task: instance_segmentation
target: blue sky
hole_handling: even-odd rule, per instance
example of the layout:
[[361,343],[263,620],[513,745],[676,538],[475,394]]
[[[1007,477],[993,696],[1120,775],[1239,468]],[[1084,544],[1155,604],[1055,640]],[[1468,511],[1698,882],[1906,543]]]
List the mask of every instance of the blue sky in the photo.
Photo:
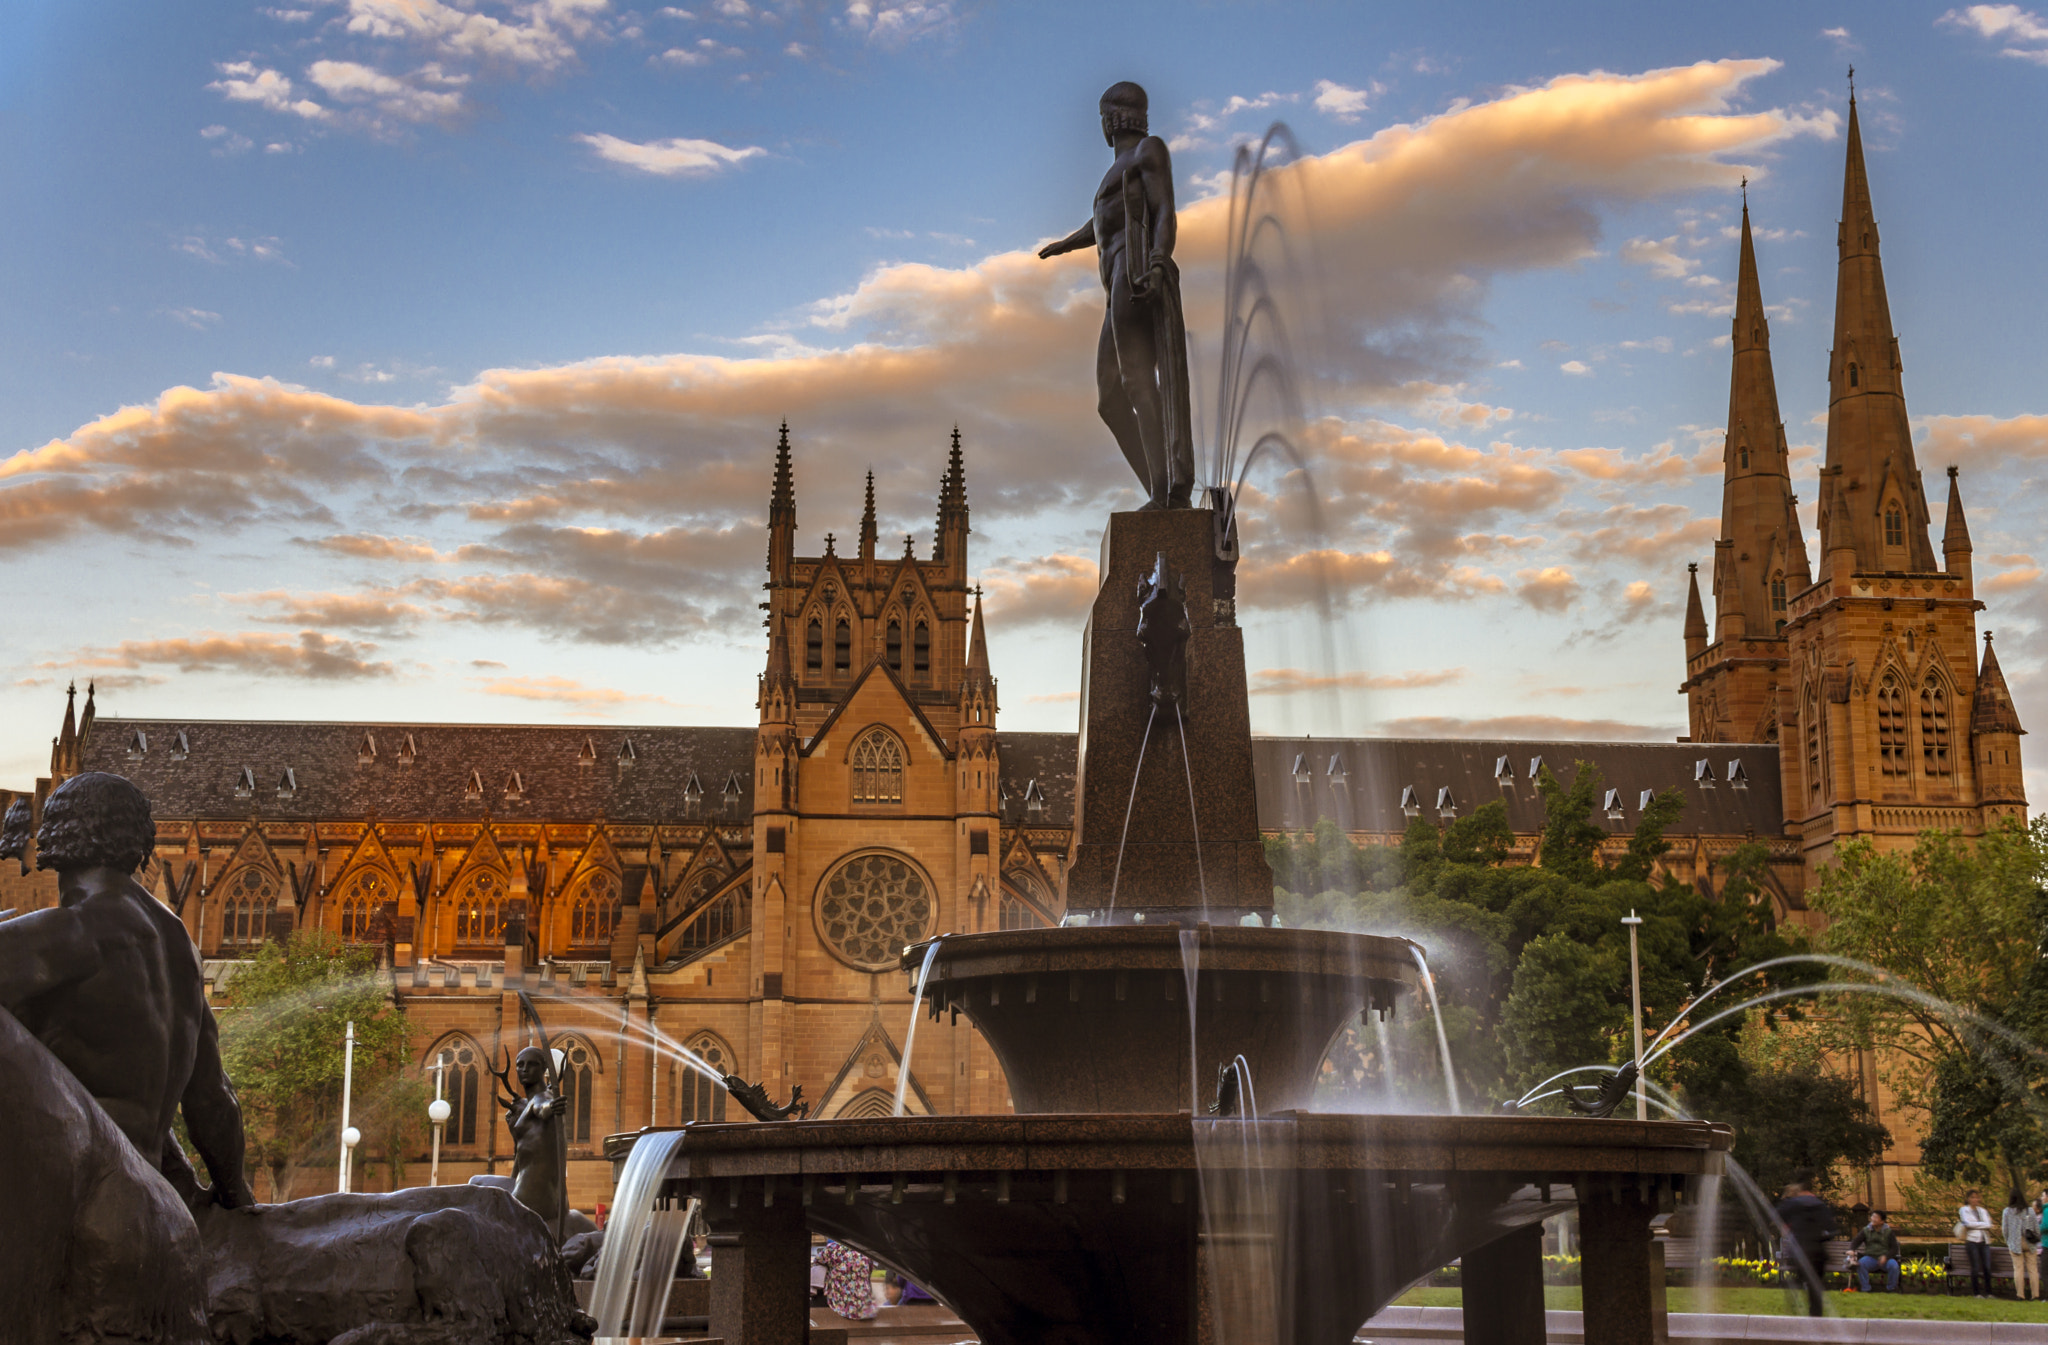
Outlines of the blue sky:
[[855,529],[860,472],[873,465],[887,533],[928,538],[947,431],[960,422],[1006,725],[1068,728],[1101,514],[1134,498],[1092,404],[1092,259],[1038,263],[1029,250],[1079,223],[1104,162],[1094,99],[1114,79],[1140,80],[1175,151],[1199,378],[1212,391],[1222,188],[1236,144],[1284,119],[1311,156],[1288,220],[1318,279],[1287,296],[1318,367],[1311,469],[1326,532],[1301,531],[1303,482],[1261,479],[1248,497],[1246,594],[1258,725],[1278,732],[1434,731],[1652,737],[1681,733],[1683,565],[1712,551],[1739,179],[1747,174],[1796,483],[1809,507],[1821,433],[1848,64],[1854,61],[1911,408],[1938,518],[1944,465],[1962,464],[1982,590],[2024,721],[2048,724],[2040,577],[2047,275],[2038,261],[2048,18],[2019,6],[1002,5],[374,1],[64,5],[26,0],[0,59],[0,536],[16,633],[0,666],[0,780],[24,785],[40,768],[66,679],[97,677],[105,714],[747,723],[761,656],[753,610],[774,423],[792,420],[804,549]]

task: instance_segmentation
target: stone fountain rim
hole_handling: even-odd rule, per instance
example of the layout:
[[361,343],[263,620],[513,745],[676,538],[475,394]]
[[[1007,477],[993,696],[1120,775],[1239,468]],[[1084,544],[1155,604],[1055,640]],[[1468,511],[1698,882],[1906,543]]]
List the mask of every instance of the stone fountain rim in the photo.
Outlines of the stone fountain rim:
[[[772,1122],[697,1123],[684,1127],[657,1127],[605,1137],[604,1154],[616,1163],[645,1134],[681,1129],[693,1132],[672,1161],[671,1175],[696,1178],[926,1171],[1188,1169],[1196,1167],[1194,1118],[1183,1112],[917,1116]],[[1549,1173],[1566,1182],[1576,1173],[1660,1175],[1717,1173],[1734,1137],[1732,1128],[1715,1122],[1535,1116],[1368,1114],[1293,1112],[1262,1118],[1293,1122],[1292,1155],[1273,1166],[1423,1172]]]
[[[915,976],[934,941],[941,945],[931,967],[935,981],[1032,971],[1179,970],[1183,965],[1178,922],[1139,925],[1075,926],[935,935],[903,949],[899,967]],[[1401,936],[1309,929],[1277,929],[1198,923],[1194,928],[1199,940],[1201,971],[1255,971],[1401,981],[1412,986],[1420,980],[1414,955],[1422,946]]]

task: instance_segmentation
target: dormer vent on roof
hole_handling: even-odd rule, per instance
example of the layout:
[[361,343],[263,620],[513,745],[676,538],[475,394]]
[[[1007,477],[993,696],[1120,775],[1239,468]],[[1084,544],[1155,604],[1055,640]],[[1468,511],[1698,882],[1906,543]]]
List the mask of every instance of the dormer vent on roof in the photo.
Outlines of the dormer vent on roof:
[[1298,753],[1294,759],[1291,773],[1295,782],[1299,785],[1309,785],[1313,780],[1306,753]]
[[504,798],[508,801],[523,801],[526,796],[521,772],[515,769],[510,771],[504,789]]
[[1639,792],[1639,811],[1648,810],[1655,797],[1655,791],[1646,789]]
[[240,798],[249,798],[253,796],[256,786],[253,768],[245,765],[241,770],[234,789],[235,797]]
[[693,769],[686,782],[683,791],[686,815],[695,816],[704,795],[704,790],[698,775]]
[[1027,813],[1035,816],[1043,813],[1046,806],[1044,794],[1035,777],[1028,781],[1025,790],[1025,802]]
[[1439,787],[1437,794],[1437,807],[1440,817],[1448,819],[1457,817],[1457,807],[1450,787]]
[[620,768],[630,767],[637,762],[637,751],[629,737],[622,740],[617,757],[617,763]]
[[1621,791],[1617,788],[1610,788],[1605,791],[1603,807],[1609,820],[1616,821],[1623,820],[1625,815]]
[[297,787],[294,768],[286,767],[281,773],[276,788],[277,797],[288,799],[295,797]]
[[582,767],[594,767],[598,755],[593,738],[586,737],[577,757],[577,764]]
[[1512,766],[1511,756],[1502,755],[1497,757],[1493,773],[1495,780],[1503,784],[1510,784],[1516,779]]
[[137,728],[131,734],[127,747],[127,757],[131,760],[137,760],[145,757],[148,750],[148,738],[144,730]]
[[1342,787],[1348,785],[1348,774],[1340,754],[1333,754],[1329,759],[1326,774],[1334,786]]
[[174,735],[171,742],[170,759],[174,761],[186,760],[190,752],[189,737],[186,730],[180,729]]
[[1726,770],[1726,780],[1731,788],[1746,790],[1749,784],[1748,775],[1740,758],[1729,760]]
[[377,748],[373,734],[366,730],[359,744],[357,756],[359,765],[366,765],[374,762],[378,754]]
[[722,789],[723,809],[730,815],[736,812],[743,791],[743,787],[738,771],[731,771]]
[[1531,756],[1526,777],[1532,781],[1537,780],[1543,767],[1544,760],[1542,756]]
[[1403,787],[1400,795],[1399,806],[1404,815],[1412,819],[1419,816],[1420,810],[1419,800],[1415,789],[1412,785]]
[[398,748],[397,761],[399,765],[411,765],[418,755],[418,745],[414,734],[409,732],[404,735],[403,740]]
[[473,768],[469,774],[468,780],[465,788],[465,800],[474,802],[482,798],[484,787],[479,769]]
[[1710,789],[1715,787],[1715,775],[1710,760],[1702,758],[1695,761],[1694,774],[1694,782],[1704,789]]

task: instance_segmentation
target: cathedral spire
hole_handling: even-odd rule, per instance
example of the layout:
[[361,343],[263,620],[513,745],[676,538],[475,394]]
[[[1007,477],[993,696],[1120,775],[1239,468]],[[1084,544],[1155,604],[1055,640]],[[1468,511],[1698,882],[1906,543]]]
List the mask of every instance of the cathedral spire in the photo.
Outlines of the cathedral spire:
[[[1880,254],[1880,243],[1856,105],[1851,97],[1842,210],[1838,231],[1838,274],[1825,465],[1840,474],[1838,485],[1846,507],[1832,520],[1828,549],[1851,551],[1857,571],[1934,572],[1937,568],[1929,538],[1929,515],[1913,449],[1902,383],[1902,363],[1889,309]],[[1822,580],[1833,577],[1831,563],[1823,556]]]
[[959,428],[956,423],[952,431],[948,465],[941,478],[933,559],[949,563],[957,568],[963,583],[965,574],[965,540],[969,530],[963,453]]
[[769,510],[769,544],[768,567],[771,584],[787,581],[793,555],[796,526],[796,508],[788,424],[785,419],[780,427]]
[[1741,221],[1736,298],[1731,331],[1731,379],[1724,445],[1724,487],[1720,534],[1712,580],[1716,603],[1714,639],[1773,637],[1787,614],[1787,594],[1804,587],[1805,557],[1792,500],[1787,447],[1775,387],[1768,316],[1764,307],[1745,184]]
[[1991,632],[1984,633],[1984,652],[1977,683],[1975,702],[1972,713],[1972,734],[1997,733],[2024,734],[2009,691],[1993,649]]
[[877,530],[873,472],[871,468],[866,475],[865,504],[860,527],[858,557],[863,563],[872,562],[876,555]]
[[978,586],[974,591],[971,640],[966,670],[970,679],[986,679],[990,672],[990,662],[986,642],[981,592]]
[[1689,592],[1683,633],[1688,661],[1703,651],[1708,643],[1708,629],[1697,579],[1698,563],[1688,563]]
[[1961,575],[1967,573],[1972,549],[1964,508],[1960,496],[1957,467],[1952,465],[1947,468],[1949,483],[1949,493],[1942,545],[1946,571],[1951,574]]

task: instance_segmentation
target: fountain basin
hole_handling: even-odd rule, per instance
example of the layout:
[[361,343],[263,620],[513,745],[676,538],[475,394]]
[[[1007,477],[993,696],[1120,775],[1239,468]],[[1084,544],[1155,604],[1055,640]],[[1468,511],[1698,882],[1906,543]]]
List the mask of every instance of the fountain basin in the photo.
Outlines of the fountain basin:
[[[903,1117],[879,1120],[697,1125],[669,1163],[664,1194],[699,1198],[730,1271],[714,1268],[712,1331],[734,1330],[740,1314],[767,1310],[771,1284],[800,1273],[811,1232],[846,1240],[928,1288],[992,1345],[1142,1341],[1181,1345],[1204,1338],[1205,1284],[1247,1244],[1265,1242],[1275,1286],[1293,1316],[1283,1339],[1341,1345],[1377,1310],[1428,1271],[1579,1203],[1647,1211],[1679,1195],[1689,1180],[1720,1172],[1733,1132],[1710,1123],[1501,1116],[1448,1117],[1291,1114],[1254,1122],[1202,1121],[1180,1114]],[[610,1137],[605,1152],[621,1162],[638,1135]]]
[[[1160,1113],[1207,1107],[1218,1067],[1244,1054],[1260,1108],[1267,1113],[1308,1107],[1318,1069],[1335,1035],[1360,1012],[1391,1013],[1402,993],[1417,984],[1416,945],[1399,938],[1331,932],[1197,924],[1188,933],[1193,953],[1184,955],[1182,926],[1152,923],[1007,931],[943,937],[925,985],[924,999],[932,1015],[965,1013],[988,1042],[1005,1072],[1014,1108],[1020,1113]],[[915,978],[929,944],[906,949],[902,964]],[[1190,956],[1197,1007],[1192,1043],[1188,1008]]]

